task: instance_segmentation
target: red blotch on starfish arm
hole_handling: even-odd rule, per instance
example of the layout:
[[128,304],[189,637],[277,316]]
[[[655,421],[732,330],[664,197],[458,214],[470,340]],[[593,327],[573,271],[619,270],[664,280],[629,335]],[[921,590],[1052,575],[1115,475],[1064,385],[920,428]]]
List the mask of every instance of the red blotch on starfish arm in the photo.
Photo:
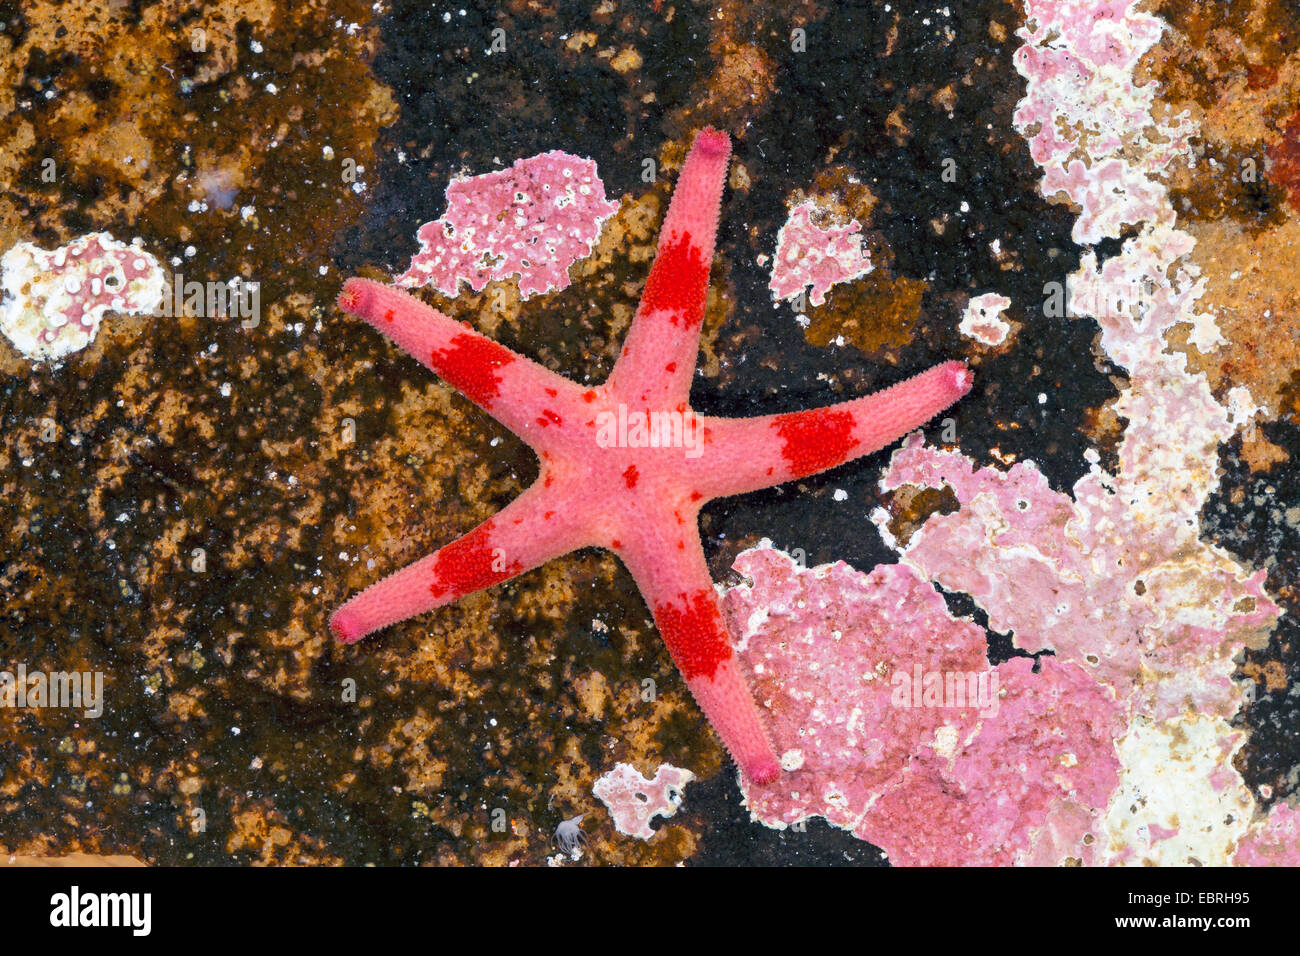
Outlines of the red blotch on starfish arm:
[[492,341],[475,335],[462,334],[454,337],[445,349],[435,350],[432,355],[432,364],[446,381],[477,404],[487,407],[498,397],[501,383],[500,370],[516,360],[515,353]]
[[689,233],[684,233],[674,241],[669,242],[660,249],[647,281],[641,302],[642,312],[665,311],[673,324],[689,328],[702,322],[707,291],[709,264],[705,262],[700,248],[692,243]]
[[855,420],[851,412],[828,409],[818,409],[777,416],[772,424],[783,443],[781,453],[789,467],[792,477],[801,477],[815,473],[845,462],[858,443],[853,435]]
[[628,488],[631,489],[635,488],[639,475],[638,471],[635,465],[630,465],[623,473],[623,477]]
[[522,569],[517,563],[507,562],[503,550],[491,544],[492,522],[488,522],[440,550],[433,569],[434,580],[428,587],[434,598],[459,597],[501,582],[519,573]]
[[685,679],[691,681],[700,677],[713,678],[720,664],[732,657],[732,649],[714,592],[710,589],[683,595],[681,602],[665,602],[654,608],[654,616],[663,638]]

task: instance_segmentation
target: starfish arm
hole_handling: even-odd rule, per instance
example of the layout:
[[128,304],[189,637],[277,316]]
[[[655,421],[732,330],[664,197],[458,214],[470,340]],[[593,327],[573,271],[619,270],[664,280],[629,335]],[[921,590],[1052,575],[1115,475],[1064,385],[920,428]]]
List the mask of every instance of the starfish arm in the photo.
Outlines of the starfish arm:
[[373,632],[410,617],[453,602],[469,594],[507,580],[569,552],[592,543],[582,521],[572,508],[565,508],[560,495],[539,481],[503,510],[462,537],[393,574],[352,597],[331,616],[330,628],[342,643],[353,643]]
[[686,460],[693,477],[693,490],[706,499],[747,493],[824,471],[881,449],[928,421],[967,393],[974,377],[963,362],[952,361],[931,368],[903,382],[863,398],[800,412],[739,419],[702,418],[704,446],[700,457]]
[[769,783],[780,774],[780,766],[758,708],[738,664],[703,555],[698,533],[683,526],[674,531],[675,541],[657,540],[672,523],[663,522],[620,550],[620,556],[628,567],[653,614],[658,629],[695,700],[746,777],[758,784]]
[[704,317],[710,266],[714,251],[720,206],[730,152],[730,140],[726,134],[707,127],[696,136],[679,176],[661,232],[657,252],[634,320],[625,339],[623,350],[607,384],[630,404],[670,410],[687,400],[697,357],[700,328]]
[[582,390],[572,382],[441,313],[398,288],[358,277],[346,281],[337,301],[341,309],[362,318],[537,450],[553,450],[558,444],[559,423],[584,415]]

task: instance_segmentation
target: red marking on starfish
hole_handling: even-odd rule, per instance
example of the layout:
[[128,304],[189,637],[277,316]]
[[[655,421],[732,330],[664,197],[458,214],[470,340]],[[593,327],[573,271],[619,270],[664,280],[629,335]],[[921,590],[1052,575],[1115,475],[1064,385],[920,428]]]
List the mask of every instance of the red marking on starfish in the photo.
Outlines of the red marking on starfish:
[[642,311],[665,311],[673,324],[689,327],[700,323],[703,319],[709,267],[699,247],[693,243],[689,233],[683,233],[677,240],[661,247],[655,265],[663,264],[662,268],[653,269],[646,283],[641,304]]
[[499,371],[519,358],[507,348],[482,337],[460,334],[453,338],[447,348],[433,352],[433,361],[443,378],[477,404],[486,407],[499,395],[502,379]]
[[489,521],[441,550],[433,567],[434,579],[428,589],[435,598],[449,597],[454,599],[511,578],[522,570],[517,564],[507,563],[502,549],[491,547],[493,523]]
[[836,412],[827,408],[778,416],[773,424],[783,444],[782,456],[789,465],[792,477],[800,477],[828,469],[845,461],[858,441],[853,437],[854,419],[850,412]]
[[[339,297],[340,307],[365,319],[520,436],[543,458],[543,476],[492,521],[353,597],[330,620],[338,639],[348,642],[577,549],[609,542],[630,570],[691,692],[746,776],[759,783],[772,781],[780,771],[759,710],[735,661],[701,547],[696,519],[701,501],[758,490],[855,459],[895,441],[964,395],[972,381],[962,362],[947,362],[885,391],[815,411],[736,419],[700,418],[688,406],[730,145],[727,135],[707,129],[697,136],[680,174],[642,300],[610,379],[598,389],[584,388],[499,345],[395,288],[360,279],[349,279]],[[646,430],[675,415],[682,441],[642,441]],[[633,428],[628,408],[643,419]]]
[[677,602],[665,602],[655,607],[654,615],[664,640],[684,677],[689,681],[699,677],[713,678],[719,665],[732,656],[732,647],[712,588],[681,595]]
[[394,320],[395,315],[393,310],[390,309],[385,311],[384,317],[385,321],[390,322]]

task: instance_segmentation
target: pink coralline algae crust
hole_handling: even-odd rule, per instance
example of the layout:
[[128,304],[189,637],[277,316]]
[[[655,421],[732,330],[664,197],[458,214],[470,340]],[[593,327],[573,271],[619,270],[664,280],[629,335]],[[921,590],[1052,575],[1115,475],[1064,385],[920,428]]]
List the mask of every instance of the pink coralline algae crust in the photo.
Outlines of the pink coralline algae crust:
[[989,293],[970,299],[959,324],[959,332],[983,344],[993,346],[999,345],[1005,341],[1010,328],[1009,324],[1001,318],[1001,314],[1011,303],[1010,299],[996,293]]
[[117,241],[108,233],[91,233],[49,252],[28,243],[18,243],[1,258],[3,301],[0,305],[0,328],[20,352],[32,359],[58,359],[83,348],[93,341],[105,312],[138,313],[152,311],[160,304],[166,282],[157,260],[141,248],[139,239],[130,245]]
[[775,300],[792,299],[811,286],[810,302],[815,306],[823,305],[827,291],[833,286],[868,274],[873,268],[869,255],[862,247],[861,226],[855,218],[846,225],[822,229],[812,222],[811,215],[818,207],[810,200],[795,207],[779,232],[769,287]]
[[[781,552],[761,547],[741,553],[734,566],[752,582],[730,589],[724,599],[727,616],[787,773],[768,787],[741,781],[750,811],[765,825],[782,827],[816,814],[887,851],[892,862],[904,865],[1009,864],[1070,855],[1090,861],[1099,828],[1096,822],[1117,782],[1118,762],[1112,743],[1124,724],[1118,702],[1077,665],[1044,658],[1039,674],[1025,657],[989,668],[983,631],[970,621],[951,617],[941,595],[916,571],[904,565],[882,565],[865,574],[843,563],[803,570]],[[996,702],[943,699],[935,702],[897,696],[901,682],[917,672],[987,676]]]
[[647,841],[656,833],[648,825],[655,816],[672,817],[680,806],[684,786],[695,777],[690,771],[664,764],[657,769],[652,779],[647,779],[629,763],[617,763],[614,769],[601,776],[593,786],[593,794],[605,804],[619,833]]
[[1117,233],[1123,224],[1174,221],[1165,188],[1155,179],[1176,156],[1186,151],[1194,127],[1184,114],[1154,126],[1150,117],[1157,91],[1154,83],[1139,87],[1133,81],[1134,66],[1159,38],[1165,25],[1153,15],[1136,12],[1132,0],[1085,2],[1074,0],[1027,0],[1025,26],[1016,32],[1025,42],[1015,53],[1014,64],[1027,81],[1027,93],[1014,114],[1014,125],[1028,139],[1033,160],[1045,169],[1040,191],[1047,197],[1062,192],[1082,209],[1072,232],[1075,242],[1090,244]]
[[604,187],[593,161],[558,151],[518,160],[507,170],[453,180],[446,189],[447,209],[442,218],[422,225],[416,234],[422,246],[396,284],[408,288],[430,285],[447,295],[456,296],[462,279],[477,293],[490,282],[518,274],[520,295],[525,298],[537,293],[563,290],[569,285],[568,266],[591,253],[605,219],[617,212],[618,203],[606,201]]
[[1235,864],[1253,866],[1280,866],[1293,867],[1300,866],[1300,812],[1285,803],[1279,803],[1273,807],[1262,827],[1252,832],[1241,840],[1235,858]]
[[1232,658],[1245,642],[1267,632],[1280,611],[1264,592],[1264,570],[1245,577],[1227,555],[1196,540],[1195,529],[1180,521],[1144,521],[1133,485],[1094,468],[1075,485],[1074,497],[1053,491],[1035,465],[1021,462],[1004,472],[992,467],[977,468],[960,453],[935,450],[914,435],[895,454],[881,486],[888,491],[904,485],[951,489],[962,506],[954,513],[931,516],[903,550],[906,562],[951,590],[969,593],[988,612],[991,629],[1012,632],[1015,645],[1030,652],[1053,649],[1059,660],[1073,661],[1111,688],[1131,709],[1163,719],[1191,711],[1232,716],[1240,704],[1231,680]]

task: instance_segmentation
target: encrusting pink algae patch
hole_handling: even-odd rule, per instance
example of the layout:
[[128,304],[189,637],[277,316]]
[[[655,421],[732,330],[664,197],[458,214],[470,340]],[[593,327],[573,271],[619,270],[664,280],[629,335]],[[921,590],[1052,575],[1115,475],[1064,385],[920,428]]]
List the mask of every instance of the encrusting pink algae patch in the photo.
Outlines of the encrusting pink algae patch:
[[1030,659],[1018,658],[990,668],[983,630],[968,620],[953,618],[933,585],[907,565],[881,565],[866,575],[842,563],[804,570],[782,553],[763,546],[740,554],[734,568],[753,582],[730,589],[723,604],[760,704],[770,711],[774,741],[787,773],[769,786],[744,785],[748,807],[761,822],[780,828],[817,814],[885,850],[894,863],[906,865],[1006,864],[1031,861],[1039,842],[1065,842],[1071,855],[1087,857],[1092,849],[1083,842],[1116,784],[1119,766],[1112,743],[1124,723],[1117,701],[1077,665],[1046,658],[1037,674]]
[[779,231],[769,287],[776,301],[792,299],[811,287],[809,300],[814,307],[824,304],[826,292],[833,286],[869,274],[873,268],[869,255],[862,245],[861,226],[855,219],[844,225],[824,229],[816,225],[811,218],[817,206],[811,199],[795,207]]
[[1010,298],[993,293],[970,298],[958,328],[959,333],[986,345],[995,346],[1004,343],[1011,327],[1000,315],[1011,303]]
[[594,162],[556,150],[517,161],[509,169],[453,180],[446,189],[447,209],[442,218],[422,225],[416,234],[422,246],[396,284],[409,289],[429,284],[448,296],[455,296],[463,280],[477,293],[490,282],[518,274],[520,295],[525,298],[537,293],[563,290],[569,285],[568,266],[591,253],[605,219],[617,212],[618,203],[608,201]]
[[18,243],[0,258],[0,293],[0,329],[23,355],[36,360],[56,360],[80,350],[93,341],[106,311],[143,314],[160,306],[166,281],[158,261],[141,247],[139,239],[130,245],[116,240],[108,233],[91,233],[49,252],[29,243]]
[[605,804],[618,831],[623,834],[647,841],[656,833],[648,824],[656,816],[670,817],[676,813],[681,803],[684,786],[696,777],[691,772],[668,764],[659,765],[653,778],[647,779],[630,763],[617,763],[614,769],[601,776],[593,786],[593,794]]
[[1240,865],[1300,867],[1300,810],[1293,809],[1284,803],[1278,803],[1272,810],[1264,824],[1242,841],[1237,851],[1235,862]]
[[[1096,466],[1076,484],[1073,497],[1053,491],[1035,465],[1023,461],[1005,472],[992,467],[977,468],[961,454],[928,448],[914,435],[895,455],[881,485],[887,491],[906,485],[951,489],[962,506],[956,513],[932,516],[901,551],[906,561],[949,590],[967,592],[988,612],[991,629],[1013,633],[1016,645],[1031,653],[1049,649],[1109,686],[1124,704],[1158,718],[1174,717],[1188,710],[1230,716],[1238,708],[1239,694],[1229,678],[1235,668],[1231,657],[1248,641],[1258,643],[1279,612],[1263,590],[1264,571],[1248,576],[1224,553],[1197,540],[1192,514],[1179,513],[1168,498],[1160,509],[1147,511],[1158,491],[1103,472]],[[876,515],[884,533],[887,517]]]
[[1165,24],[1153,15],[1136,12],[1137,3],[1126,0],[1026,0],[1026,26],[1016,32],[1025,41],[1014,56],[1017,69],[1027,79],[1027,94],[1017,106],[1013,122],[1029,142],[1032,158],[1045,172],[1039,189],[1046,198],[1061,192],[1082,209],[1072,232],[1075,242],[1086,245],[1117,234],[1123,224],[1173,221],[1165,188],[1155,179],[1177,155],[1185,152],[1196,127],[1183,115],[1163,124],[1151,122],[1159,87],[1153,83],[1138,87],[1133,78],[1138,61],[1159,39]]

